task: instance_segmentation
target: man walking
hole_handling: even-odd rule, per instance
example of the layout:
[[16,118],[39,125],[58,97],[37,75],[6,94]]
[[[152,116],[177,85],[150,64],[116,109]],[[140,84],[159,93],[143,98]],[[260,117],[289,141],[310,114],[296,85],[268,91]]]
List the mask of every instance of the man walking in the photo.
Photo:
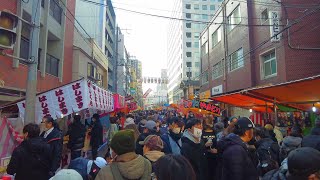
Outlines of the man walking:
[[81,156],[81,152],[83,147],[84,147],[84,143],[86,130],[84,125],[81,122],[81,117],[80,115],[76,115],[75,114],[73,123],[70,125],[68,131],[66,135],[69,135],[69,138],[68,147],[71,151],[71,160],[75,159]]
[[90,144],[92,148],[92,158],[93,160],[97,158],[97,154],[98,149],[103,143],[103,129],[102,125],[100,121],[100,117],[99,114],[94,114],[92,118],[92,129],[90,133],[91,137],[90,140]]

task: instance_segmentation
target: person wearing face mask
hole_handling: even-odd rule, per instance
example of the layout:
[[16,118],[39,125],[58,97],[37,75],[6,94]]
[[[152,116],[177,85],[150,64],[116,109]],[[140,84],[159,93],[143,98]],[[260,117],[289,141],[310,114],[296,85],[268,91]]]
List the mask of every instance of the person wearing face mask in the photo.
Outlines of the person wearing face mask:
[[174,154],[178,155],[181,154],[181,148],[182,144],[181,140],[183,129],[183,122],[177,117],[173,117],[167,120],[169,131],[161,136],[162,141],[163,139],[164,145],[164,150],[163,150],[165,154]]
[[24,126],[23,131],[24,141],[16,148],[14,150],[11,157],[10,162],[7,168],[7,173],[11,175],[15,175],[15,180],[23,180],[29,178],[40,180],[46,180],[49,178],[49,174],[51,162],[50,157],[51,156],[50,151],[50,147],[42,137],[39,137],[40,131],[40,127],[36,124],[31,123]]
[[202,131],[203,129],[201,120],[197,119],[189,119],[186,125],[186,129],[183,134],[182,141],[181,154],[189,160],[196,174],[196,179],[199,180],[206,180],[207,178],[207,160],[205,154],[205,149],[201,142]]
[[253,138],[253,128],[255,127],[252,121],[246,117],[241,117],[235,124],[234,132],[230,134],[223,139],[221,143],[222,147],[222,172],[222,180],[258,180],[259,178],[257,170],[252,158],[250,156],[247,143]]

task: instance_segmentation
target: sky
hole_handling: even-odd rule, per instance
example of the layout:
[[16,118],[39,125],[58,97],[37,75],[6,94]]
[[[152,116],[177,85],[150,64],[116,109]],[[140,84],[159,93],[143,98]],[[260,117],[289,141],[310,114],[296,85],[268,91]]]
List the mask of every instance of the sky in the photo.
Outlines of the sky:
[[[155,14],[165,16],[171,16],[171,12],[173,8],[173,0],[113,0],[113,5],[115,8],[117,23],[122,30],[125,37],[124,42],[127,49],[132,56],[136,56],[142,63],[142,74],[146,77],[160,77],[161,69],[166,68],[167,56],[167,36],[169,20],[161,18],[137,14],[121,10],[116,8],[121,8],[136,11],[152,14]],[[156,85],[147,84],[143,84],[143,90],[144,92],[149,88],[155,89]]]

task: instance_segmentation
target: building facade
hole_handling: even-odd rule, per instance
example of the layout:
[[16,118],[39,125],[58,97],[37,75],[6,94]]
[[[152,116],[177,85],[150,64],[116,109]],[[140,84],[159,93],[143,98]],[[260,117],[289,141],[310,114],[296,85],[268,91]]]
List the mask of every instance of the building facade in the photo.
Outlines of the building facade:
[[[116,17],[111,0],[104,1],[98,0],[94,0],[90,3],[85,1],[77,0],[76,9],[76,17],[82,27],[77,23],[78,30],[84,28],[86,31],[82,30],[81,33],[88,38],[94,38],[97,44],[102,50],[105,55],[108,59],[108,90],[115,92],[116,80],[116,53],[115,55],[116,49]],[[101,5],[94,4],[96,3],[101,4]]]
[[[202,32],[200,41],[201,45],[201,93],[207,93],[214,95],[231,92],[247,88],[280,83],[304,78],[315,75],[320,74],[320,45],[319,47],[320,38],[317,34],[319,33],[319,24],[320,16],[319,12],[313,12],[312,6],[315,4],[310,0],[303,1],[293,0],[286,0],[279,3],[269,0],[262,2],[238,2],[225,0],[211,21],[213,23]],[[284,8],[288,5],[296,8]]]
[[190,81],[197,81],[197,78],[200,74],[200,46],[199,40],[200,34],[203,29],[221,3],[222,0],[193,1],[188,0],[175,0],[172,18],[185,19],[184,21],[171,20],[169,25],[168,40],[168,74],[169,82],[168,86],[170,103],[179,101],[183,97],[187,98],[182,87],[181,89],[180,87],[181,82],[184,82],[196,85],[198,83]]
[[142,98],[143,94],[142,83],[142,63],[136,57],[132,56],[130,58],[131,63],[130,67],[131,75],[130,92],[130,93],[135,99],[140,106],[143,107],[143,103]]
[[[49,1],[41,0],[41,10],[38,11],[41,15],[41,22],[39,42],[38,63],[38,74],[37,91],[41,92],[63,85],[72,81],[72,70],[73,48],[74,20],[70,13],[75,14],[75,0],[53,0]],[[27,85],[27,75],[28,67],[24,62],[14,59],[2,56],[0,56],[0,78],[3,82],[3,86],[0,89],[0,104],[2,104],[16,100],[21,97],[25,96],[25,92]],[[30,29],[28,25],[19,21],[17,28],[17,38],[13,52],[13,55],[25,59],[29,59]],[[32,5],[33,1],[28,1],[27,3],[19,1],[4,0],[0,2],[0,10],[8,10],[17,15],[30,22],[31,21]]]

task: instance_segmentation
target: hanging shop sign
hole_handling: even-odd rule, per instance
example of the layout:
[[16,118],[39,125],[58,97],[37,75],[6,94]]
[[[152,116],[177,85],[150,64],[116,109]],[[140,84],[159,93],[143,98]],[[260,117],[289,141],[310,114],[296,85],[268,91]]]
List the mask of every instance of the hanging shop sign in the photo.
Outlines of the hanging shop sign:
[[183,107],[186,108],[198,108],[204,110],[209,111],[216,114],[220,114],[221,110],[220,107],[208,102],[206,102],[195,100],[190,101],[184,100],[183,103]]
[[280,36],[282,35],[278,34],[280,31],[280,23],[279,12],[277,11],[269,11],[270,23],[270,37],[272,37],[271,42],[279,42],[280,40]]
[[[93,109],[98,110],[102,112],[109,112],[113,111],[114,107],[113,94],[110,92],[101,88],[89,81],[83,79],[78,81],[77,81],[37,95],[36,100],[36,114],[37,122],[41,123],[41,119],[45,116],[50,116],[54,118],[54,119],[63,117],[73,113],[74,112],[78,112],[85,109]],[[25,105],[25,101],[18,102],[17,105],[19,109],[20,116],[24,118],[26,103]]]

